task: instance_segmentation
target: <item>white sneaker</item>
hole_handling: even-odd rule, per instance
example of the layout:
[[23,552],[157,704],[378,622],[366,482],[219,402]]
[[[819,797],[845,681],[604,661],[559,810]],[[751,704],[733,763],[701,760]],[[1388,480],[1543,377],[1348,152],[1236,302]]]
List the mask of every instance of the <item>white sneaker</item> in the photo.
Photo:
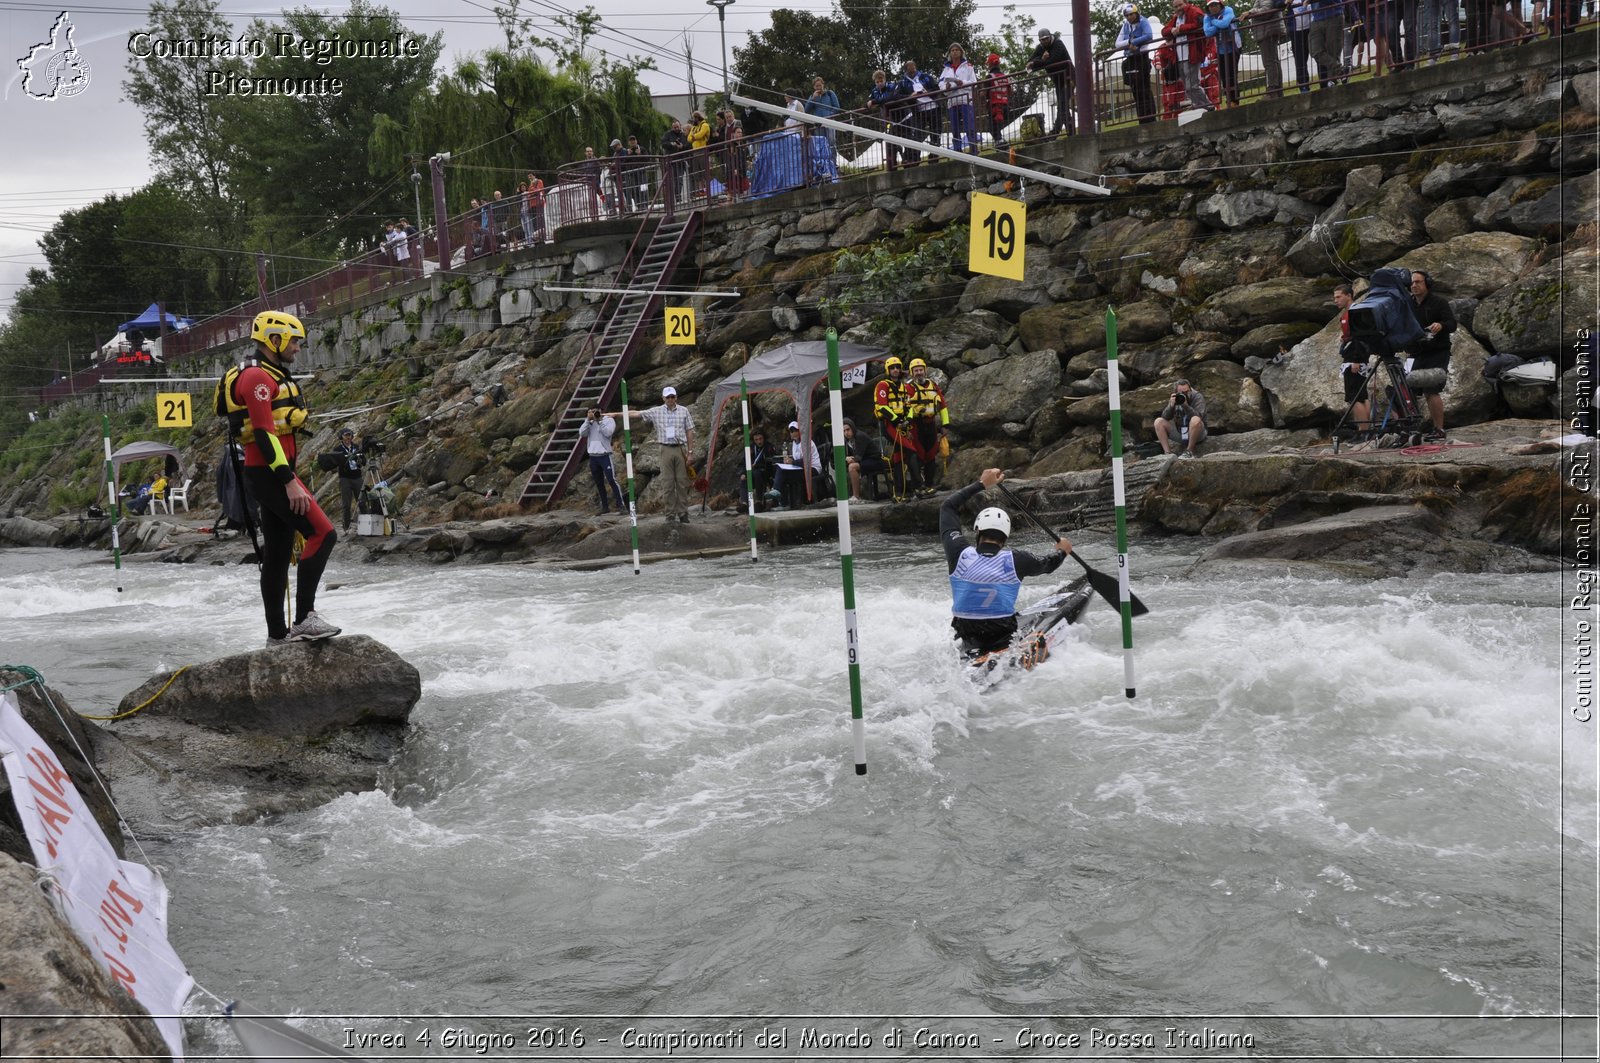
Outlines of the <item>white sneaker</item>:
[[855,496],[851,496],[847,499],[848,504],[860,504],[864,501],[861,497]]
[[300,621],[291,626],[286,637],[286,641],[315,641],[330,638],[339,634],[342,629],[330,624],[319,616],[315,611],[311,611]]
[[276,638],[268,637],[265,641],[265,647],[270,649],[286,645],[288,638]]
[[1178,456],[1180,460],[1187,459],[1195,459],[1195,452],[1186,450],[1181,453]]

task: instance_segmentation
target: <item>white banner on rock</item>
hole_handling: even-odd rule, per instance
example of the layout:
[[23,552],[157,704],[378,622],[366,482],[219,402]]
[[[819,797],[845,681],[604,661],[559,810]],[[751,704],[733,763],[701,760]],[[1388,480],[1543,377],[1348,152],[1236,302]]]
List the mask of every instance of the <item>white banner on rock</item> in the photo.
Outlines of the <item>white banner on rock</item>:
[[13,693],[0,694],[0,749],[15,804],[39,868],[48,875],[57,907],[93,956],[116,982],[156,1017],[155,1022],[175,1060],[182,1060],[184,1048],[180,1012],[194,982],[167,939],[167,892],[160,877],[142,864],[119,859],[73,782],[46,743],[21,716]]

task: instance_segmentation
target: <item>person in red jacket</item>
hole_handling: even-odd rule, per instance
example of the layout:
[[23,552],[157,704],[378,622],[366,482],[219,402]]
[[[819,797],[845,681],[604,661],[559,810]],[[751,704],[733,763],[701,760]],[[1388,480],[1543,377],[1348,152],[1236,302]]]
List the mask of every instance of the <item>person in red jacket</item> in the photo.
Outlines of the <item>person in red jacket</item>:
[[1181,67],[1188,100],[1193,107],[1203,110],[1216,109],[1200,86],[1200,69],[1206,55],[1203,10],[1190,0],[1180,0],[1172,18],[1163,26],[1162,35],[1174,44]]
[[1006,147],[1005,128],[1009,122],[1010,77],[1002,70],[1002,56],[991,52],[987,57],[985,76],[980,84],[984,92],[994,146],[998,148]]
[[[316,590],[338,535],[335,528],[295,472],[296,432],[308,417],[303,396],[290,371],[306,333],[298,318],[280,311],[264,311],[254,318],[251,336],[258,350],[255,360],[228,372],[220,386],[231,430],[244,450],[244,479],[259,505],[263,543],[260,560],[260,588],[266,616],[269,647],[289,641],[312,641],[330,638],[341,631],[315,613]],[[294,624],[286,623],[284,605],[295,534],[305,538],[297,573]]]

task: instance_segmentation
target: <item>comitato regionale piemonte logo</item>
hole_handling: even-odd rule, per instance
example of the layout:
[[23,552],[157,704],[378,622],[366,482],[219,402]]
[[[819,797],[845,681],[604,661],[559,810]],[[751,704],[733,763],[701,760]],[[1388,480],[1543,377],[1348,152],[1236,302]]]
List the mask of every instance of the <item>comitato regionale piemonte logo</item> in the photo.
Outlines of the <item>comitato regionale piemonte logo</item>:
[[21,87],[29,98],[44,101],[53,101],[78,95],[88,87],[90,80],[90,68],[88,62],[76,48],[73,38],[75,30],[69,12],[63,11],[53,23],[48,39],[31,47],[16,63],[23,73]]

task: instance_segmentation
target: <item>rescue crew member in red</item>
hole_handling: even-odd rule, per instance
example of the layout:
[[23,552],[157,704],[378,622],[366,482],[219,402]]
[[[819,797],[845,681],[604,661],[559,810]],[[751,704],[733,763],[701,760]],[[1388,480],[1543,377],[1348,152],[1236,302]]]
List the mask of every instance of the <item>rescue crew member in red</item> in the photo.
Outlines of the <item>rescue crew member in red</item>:
[[911,378],[904,383],[909,415],[912,421],[913,443],[922,467],[922,481],[918,494],[932,495],[941,477],[941,441],[947,437],[950,417],[941,389],[928,374],[927,362],[917,357],[910,362]]
[[939,511],[940,535],[948,566],[952,595],[952,626],[964,657],[971,658],[1008,648],[1018,628],[1016,602],[1022,579],[1056,571],[1074,547],[1064,536],[1055,543],[1056,551],[1047,558],[1005,548],[1012,525],[1008,512],[995,506],[982,510],[975,520],[976,544],[969,543],[962,531],[960,507],[981,491],[992,488],[1005,477],[999,468],[984,469],[978,481],[947,496]]
[[[905,501],[921,478],[914,433],[908,414],[908,398],[904,376],[904,363],[897,355],[885,359],[885,378],[877,383],[874,394],[874,413],[881,425],[887,442],[891,471],[891,491],[896,502]],[[910,463],[909,485],[907,481],[907,463]]]
[[[295,473],[296,433],[308,417],[303,397],[290,371],[306,333],[297,317],[278,311],[265,311],[255,316],[251,336],[257,347],[257,359],[229,372],[222,385],[230,426],[244,449],[244,478],[259,505],[263,543],[260,571],[260,587],[268,630],[268,647],[291,641],[311,641],[329,638],[341,631],[318,615],[315,609],[316,590],[338,535],[329,519]],[[288,573],[296,532],[305,539],[297,572],[294,624],[286,623],[284,607]]]

